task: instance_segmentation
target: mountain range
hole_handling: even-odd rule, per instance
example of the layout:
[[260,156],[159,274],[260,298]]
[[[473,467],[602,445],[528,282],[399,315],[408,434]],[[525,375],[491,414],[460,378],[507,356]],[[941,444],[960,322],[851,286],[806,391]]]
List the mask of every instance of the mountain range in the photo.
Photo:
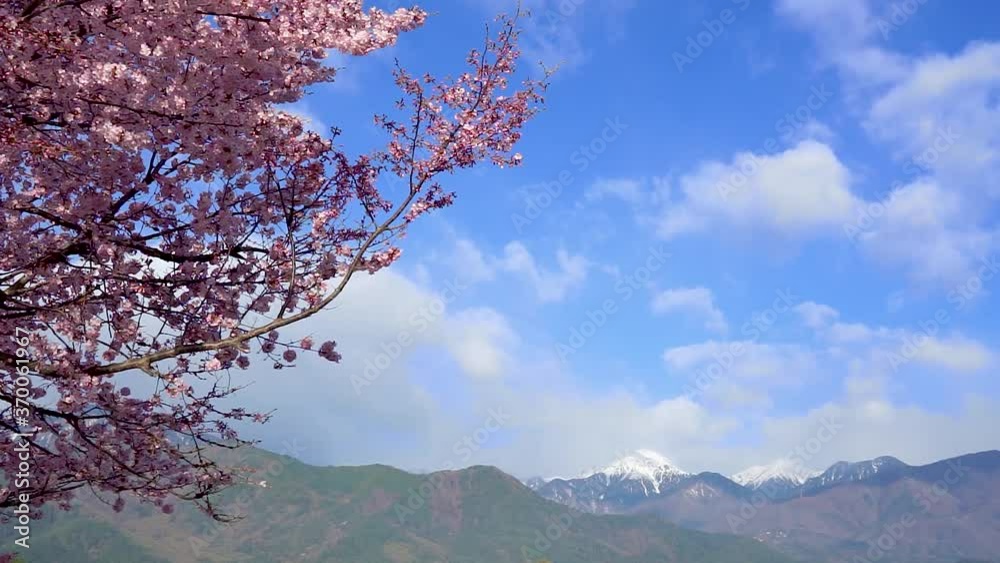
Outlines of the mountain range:
[[[260,468],[263,474],[225,492],[216,504],[242,519],[222,525],[184,504],[169,513],[130,501],[120,514],[95,497],[81,497],[68,512],[50,510],[32,525],[32,549],[21,554],[26,563],[273,563],[824,563],[977,563],[999,559],[1000,543],[1000,452],[983,452],[917,467],[887,457],[859,463],[837,463],[824,472],[808,476],[785,463],[755,468],[727,477],[713,472],[687,473],[656,452],[641,450],[573,479],[535,479],[525,484],[494,467],[480,466],[418,475],[382,465],[354,467],[317,467],[259,449],[245,448],[237,459],[218,455],[222,463]],[[0,541],[11,541],[10,526],[0,528]]]
[[[495,468],[483,466],[418,475],[382,465],[355,467],[315,467],[261,450],[243,448],[244,455],[227,463],[264,469],[267,474],[225,492],[217,503],[223,510],[244,517],[232,524],[220,524],[188,506],[179,506],[168,514],[151,506],[129,502],[120,514],[95,498],[80,498],[69,512],[51,511],[32,524],[31,549],[20,554],[26,563],[289,563],[565,563],[796,563],[792,559],[750,539],[683,529],[655,515],[595,515],[572,510],[540,497],[516,479]],[[0,527],[0,541],[12,546],[11,526]]]
[[598,514],[655,514],[689,529],[747,535],[804,561],[896,561],[911,563],[952,562],[965,558],[991,559],[1000,555],[1000,452],[992,451],[962,456],[923,466],[912,466],[888,456],[855,463],[839,462],[822,472],[811,471],[789,460],[751,468],[728,477],[712,472],[693,474],[682,470],[654,451],[640,450],[600,469],[573,479],[532,480],[527,484],[540,496],[580,510]]

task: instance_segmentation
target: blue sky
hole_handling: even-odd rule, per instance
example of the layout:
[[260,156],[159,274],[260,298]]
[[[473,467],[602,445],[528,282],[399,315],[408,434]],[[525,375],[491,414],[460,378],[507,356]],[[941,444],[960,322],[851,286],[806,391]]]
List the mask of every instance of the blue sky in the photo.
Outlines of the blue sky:
[[[997,360],[998,212],[1000,152],[1000,5],[990,1],[760,0],[675,1],[531,0],[523,40],[525,57],[561,65],[548,92],[546,109],[524,132],[524,166],[510,171],[484,167],[447,179],[459,195],[456,205],[413,226],[399,264],[345,293],[345,302],[302,329],[341,340],[344,364],[307,364],[278,382],[263,372],[249,402],[279,408],[274,423],[251,431],[272,447],[296,434],[307,461],[326,464],[384,462],[414,469],[491,463],[524,476],[574,473],[634,448],[656,449],[686,469],[729,472],[782,457],[811,438],[824,419],[835,418],[844,429],[805,461],[813,468],[890,453],[912,463],[999,446]],[[392,49],[361,59],[335,57],[341,76],[292,108],[318,128],[339,125],[347,148],[358,151],[382,141],[369,118],[396,98],[389,73],[394,57],[415,72],[459,72],[466,49],[482,44],[483,24],[514,3],[499,0],[423,2],[432,17]],[[359,388],[356,377],[403,331],[415,338]],[[505,414],[498,430],[482,425],[498,409]],[[426,326],[412,319],[433,304]],[[472,454],[454,444],[473,436]],[[574,330],[594,334],[573,341]]]

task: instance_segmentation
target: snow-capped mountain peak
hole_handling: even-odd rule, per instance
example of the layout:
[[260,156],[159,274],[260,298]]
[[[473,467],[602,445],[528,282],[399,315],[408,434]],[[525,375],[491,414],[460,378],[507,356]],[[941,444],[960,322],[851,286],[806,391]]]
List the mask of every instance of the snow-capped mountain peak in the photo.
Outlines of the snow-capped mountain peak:
[[891,473],[900,471],[910,466],[892,456],[883,456],[871,460],[859,462],[837,462],[824,472],[809,480],[808,486],[820,487],[846,481],[859,481],[871,478],[887,472]]
[[636,480],[649,483],[658,494],[661,483],[684,476],[689,474],[674,465],[669,459],[655,451],[644,449],[640,449],[622,457],[605,467],[592,470],[589,475],[603,475],[606,481],[617,480]]
[[789,458],[783,458],[766,465],[753,466],[732,476],[734,482],[749,488],[758,488],[769,482],[780,482],[788,484],[800,485],[810,478],[820,473],[804,467],[799,463]]
[[675,466],[669,459],[654,451],[646,449],[640,449],[615,461],[609,465],[595,472],[617,477],[636,479],[643,478],[655,480],[664,474],[687,474]]

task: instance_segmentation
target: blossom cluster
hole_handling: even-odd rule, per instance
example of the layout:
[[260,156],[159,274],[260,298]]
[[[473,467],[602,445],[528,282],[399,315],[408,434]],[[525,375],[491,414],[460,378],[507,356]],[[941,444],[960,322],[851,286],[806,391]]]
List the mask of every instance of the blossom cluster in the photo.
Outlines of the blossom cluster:
[[[336,80],[336,70],[323,63],[330,50],[361,56],[394,43],[402,33],[418,28],[427,16],[421,9],[366,10],[359,0],[125,0],[64,2],[0,1],[0,362],[13,359],[10,334],[30,331],[37,439],[33,442],[38,503],[67,502],[82,485],[113,496],[109,503],[120,511],[126,492],[170,510],[170,497],[194,501],[214,515],[212,495],[234,481],[234,472],[212,460],[211,449],[241,445],[233,421],[267,421],[268,415],[218,405],[240,388],[229,372],[249,369],[256,359],[287,368],[305,351],[337,363],[342,358],[333,339],[284,341],[280,330],[331,304],[356,272],[376,273],[399,258],[398,237],[417,216],[453,203],[437,177],[482,162],[516,166],[522,157],[511,153],[523,127],[542,101],[543,82],[528,80],[514,88],[517,31],[513,20],[502,20],[497,38],[469,56],[470,70],[456,79],[414,78],[399,68],[395,77],[405,96],[393,118],[381,113],[376,120],[388,131],[387,146],[349,156],[331,140],[304,129],[302,121],[279,107],[302,98],[308,86]],[[13,371],[0,371],[0,408],[9,405]],[[121,377],[135,372],[149,378],[149,386],[123,386]],[[407,186],[402,195],[382,188],[393,175]],[[13,458],[0,458],[0,470],[9,474]],[[0,493],[0,509],[14,500]]]

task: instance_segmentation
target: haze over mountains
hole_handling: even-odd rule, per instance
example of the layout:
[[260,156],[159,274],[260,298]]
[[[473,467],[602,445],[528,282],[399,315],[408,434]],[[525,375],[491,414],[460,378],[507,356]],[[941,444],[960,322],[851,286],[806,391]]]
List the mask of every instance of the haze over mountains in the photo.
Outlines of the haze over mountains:
[[237,461],[265,473],[224,494],[218,505],[245,518],[231,524],[218,524],[186,505],[169,514],[130,501],[121,514],[93,498],[79,503],[68,513],[50,511],[36,526],[36,539],[26,562],[119,563],[270,563],[274,561],[320,563],[570,563],[956,563],[960,561],[996,561],[1000,550],[1000,451],[971,454],[916,468],[889,457],[854,463],[837,463],[822,473],[805,478],[802,472],[781,463],[747,469],[730,478],[716,473],[688,473],[654,451],[640,450],[576,479],[531,480],[527,485],[495,468],[484,466],[419,475],[382,465],[351,467],[315,467],[261,450],[247,449]]
[[788,459],[779,459],[767,465],[753,466],[733,475],[732,480],[740,484],[754,489],[773,484],[779,484],[789,486],[797,486],[802,484],[809,478],[817,474],[817,472],[803,468],[800,464]]
[[[572,510],[539,497],[514,478],[493,467],[479,466],[418,476],[382,464],[357,467],[315,467],[261,450],[247,449],[239,462],[266,471],[266,479],[256,480],[226,492],[218,504],[224,511],[246,517],[231,524],[219,524],[186,505],[169,514],[130,501],[121,514],[93,498],[77,504],[69,514],[50,510],[45,520],[36,521],[31,552],[23,554],[27,563],[261,563],[288,562],[317,563],[533,563],[542,561],[584,563],[796,563],[790,558],[748,538],[686,530],[651,514],[599,516]],[[0,528],[0,539],[7,541],[12,529]]]
[[[656,452],[641,450],[588,475],[573,479],[531,480],[528,485],[541,496],[580,510],[601,514],[657,514],[679,525],[699,530],[747,535],[805,561],[846,560],[856,557],[889,561],[934,562],[956,561],[963,558],[991,558],[1000,554],[1000,451],[991,451],[957,457],[923,466],[912,466],[889,456],[858,462],[838,462],[822,472],[811,471],[788,459],[746,469],[730,477],[710,472],[692,474],[680,469]],[[878,546],[879,538],[893,546],[888,550]]]

